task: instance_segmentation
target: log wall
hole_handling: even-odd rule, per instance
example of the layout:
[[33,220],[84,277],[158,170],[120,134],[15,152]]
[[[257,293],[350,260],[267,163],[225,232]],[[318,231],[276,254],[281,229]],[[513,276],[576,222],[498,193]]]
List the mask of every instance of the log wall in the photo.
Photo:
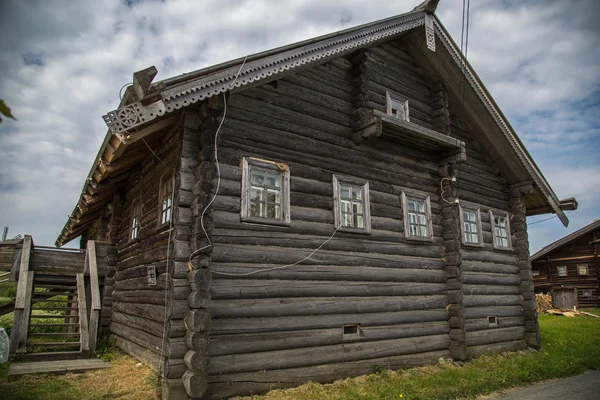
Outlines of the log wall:
[[[173,260],[175,235],[171,223],[160,224],[160,212],[159,187],[163,179],[171,179],[178,166],[181,149],[181,128],[176,126],[173,130],[159,139],[160,143],[152,143],[159,160],[145,147],[139,148],[148,154],[138,170],[129,177],[126,187],[115,199],[110,232],[111,244],[117,251],[114,276],[107,282],[112,284],[110,332],[119,347],[147,364],[165,378],[181,378],[185,369],[183,358],[187,350],[183,319],[188,310],[186,298],[189,293],[185,272],[176,273]],[[133,201],[141,201],[141,213],[138,239],[130,240],[131,209]],[[172,222],[179,219],[177,190],[174,191]],[[156,270],[156,285],[151,285],[148,280],[148,266],[154,266]],[[167,266],[167,257],[171,260]]]

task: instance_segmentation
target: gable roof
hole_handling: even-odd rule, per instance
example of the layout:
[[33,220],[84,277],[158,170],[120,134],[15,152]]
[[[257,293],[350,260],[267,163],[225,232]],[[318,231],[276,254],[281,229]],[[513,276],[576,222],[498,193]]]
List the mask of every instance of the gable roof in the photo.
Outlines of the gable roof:
[[[548,212],[556,213],[565,226],[569,223],[559,200],[505,117],[468,62],[463,59],[458,48],[442,24],[432,12],[438,1],[425,1],[410,12],[241,58],[150,84],[156,70],[152,73],[145,84],[137,82],[134,73],[134,84],[128,88],[119,107],[103,116],[109,129],[74,210],[55,243],[60,246],[78,236],[92,220],[88,205],[95,192],[89,189],[90,185],[100,185],[109,175],[107,166],[115,163],[126,147],[131,133],[151,129],[182,108],[228,91],[234,93],[326,62],[351,53],[360,48],[373,46],[386,41],[396,39],[410,32],[432,45],[429,41],[433,36],[442,46],[432,57],[447,70],[451,68],[454,74],[460,76],[464,70],[472,94],[469,102],[477,103],[479,111],[483,106],[496,129],[488,134],[501,151],[496,161],[505,167],[510,183],[533,183],[535,191],[528,196],[526,203],[529,215]],[[101,202],[95,201],[94,213],[100,213],[98,206]],[[421,32],[417,28],[426,26]]]
[[600,228],[600,220],[595,220],[595,221],[586,226],[546,246],[530,257],[532,262],[546,255],[552,251],[570,242],[599,228]]

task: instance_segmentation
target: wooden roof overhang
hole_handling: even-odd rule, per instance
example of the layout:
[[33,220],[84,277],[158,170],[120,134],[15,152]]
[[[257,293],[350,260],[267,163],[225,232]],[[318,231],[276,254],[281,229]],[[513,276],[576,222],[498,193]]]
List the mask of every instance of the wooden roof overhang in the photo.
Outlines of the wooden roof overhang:
[[[468,83],[465,98],[466,122],[482,133],[481,142],[494,150],[495,160],[510,184],[533,183],[535,190],[526,196],[528,215],[550,211],[556,213],[564,224],[569,224],[560,202],[503,114],[468,62],[463,60],[456,45],[435,15],[430,0],[407,13],[230,61],[151,84],[156,71],[154,67],[134,75],[134,84],[128,88],[118,108],[103,116],[109,129],[75,208],[55,244],[61,246],[81,234],[100,214],[120,181],[127,178],[129,172],[139,161],[134,157],[144,157],[138,152],[126,149],[134,143],[128,143],[128,136],[157,136],[165,132],[177,117],[166,122],[182,108],[228,91],[235,92],[256,86],[351,53],[360,48],[366,48],[407,35],[413,38],[412,52],[424,69],[428,68],[442,78],[455,101],[459,100],[458,90],[463,69]],[[427,50],[425,30],[419,31],[432,17],[434,37],[443,44],[434,52]],[[577,202],[570,202],[567,207],[572,207]]]

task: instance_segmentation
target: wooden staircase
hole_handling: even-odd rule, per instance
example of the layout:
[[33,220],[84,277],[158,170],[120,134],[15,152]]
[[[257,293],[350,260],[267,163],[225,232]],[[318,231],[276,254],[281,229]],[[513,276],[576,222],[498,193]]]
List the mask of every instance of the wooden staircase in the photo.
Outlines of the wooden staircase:
[[103,261],[98,259],[97,250],[105,251],[105,245],[94,241],[88,241],[87,250],[73,249],[58,249],[39,246],[34,248],[31,237],[26,235],[23,245],[19,271],[17,295],[15,304],[10,346],[10,353],[13,360],[23,361],[61,360],[88,357],[95,347],[97,337],[101,306],[100,289]]

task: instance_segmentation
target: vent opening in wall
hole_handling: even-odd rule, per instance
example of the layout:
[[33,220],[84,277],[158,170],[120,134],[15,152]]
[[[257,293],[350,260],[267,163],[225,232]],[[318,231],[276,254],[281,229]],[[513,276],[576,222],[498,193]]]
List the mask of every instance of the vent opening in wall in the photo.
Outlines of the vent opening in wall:
[[360,336],[360,324],[345,324],[347,325],[342,325],[342,332],[344,337],[349,336]]
[[488,324],[491,326],[498,326],[498,320],[496,316],[489,316],[487,317],[488,321]]

